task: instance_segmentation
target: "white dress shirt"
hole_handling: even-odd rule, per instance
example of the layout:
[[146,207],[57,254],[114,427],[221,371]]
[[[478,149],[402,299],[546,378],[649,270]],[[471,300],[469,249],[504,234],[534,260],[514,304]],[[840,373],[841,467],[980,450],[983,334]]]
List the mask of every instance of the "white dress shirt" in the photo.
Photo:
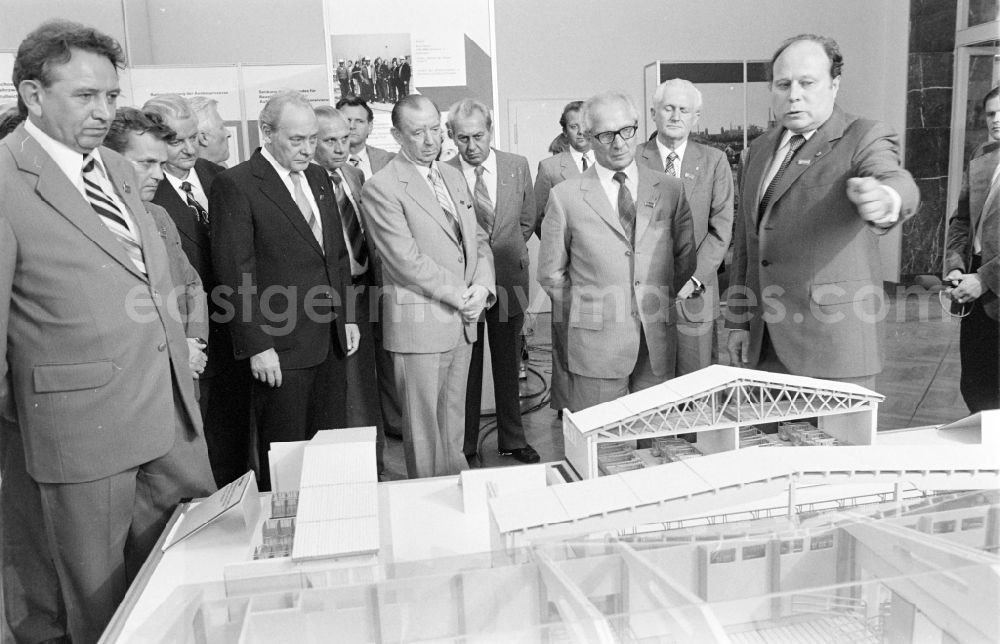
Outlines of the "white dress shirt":
[[187,192],[180,187],[182,183],[187,182],[191,184],[192,188],[192,194],[195,200],[208,212],[208,198],[197,174],[193,168],[188,171],[187,178],[180,179],[172,175],[164,169],[164,177],[176,191],[184,203],[187,203]]
[[[497,192],[498,176],[496,156],[491,149],[490,155],[483,162],[480,167],[484,169],[482,176],[484,182],[491,201],[495,209],[497,201]],[[477,178],[475,172],[476,166],[470,165],[459,155],[461,166],[471,194],[474,196]]]
[[582,172],[584,171],[582,163],[582,158],[587,157],[588,168],[594,166],[595,162],[592,150],[589,150],[585,153],[581,153],[571,146],[568,149],[578,169]]
[[[618,215],[618,197],[620,185],[613,177],[616,172],[597,163],[596,167],[601,186],[614,212]],[[638,171],[636,162],[633,160],[628,167],[621,171],[626,174],[626,180],[625,184],[628,188],[631,194],[632,199],[635,203],[637,199]]]
[[687,138],[678,146],[673,150],[660,141],[659,136],[655,140],[664,169],[667,167],[667,158],[672,152],[677,155],[677,160],[674,165],[675,174],[673,176],[681,179],[681,166],[688,142]]
[[349,163],[353,164],[352,159],[358,158],[359,163],[356,167],[362,170],[366,181],[372,177],[373,175],[370,159],[367,152],[367,145],[364,145],[358,153],[350,152],[349,155]]
[[[280,164],[266,147],[261,147],[261,155],[271,164],[288,190],[293,202],[296,202],[295,191],[295,187],[290,175],[291,171]],[[317,221],[320,231],[322,231],[322,219],[310,185],[305,175],[301,171],[302,185],[302,189]]]

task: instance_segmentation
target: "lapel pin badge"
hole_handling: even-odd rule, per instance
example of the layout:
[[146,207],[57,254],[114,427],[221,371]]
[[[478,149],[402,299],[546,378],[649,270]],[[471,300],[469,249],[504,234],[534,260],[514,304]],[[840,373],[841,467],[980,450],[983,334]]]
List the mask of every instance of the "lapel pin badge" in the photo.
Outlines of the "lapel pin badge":
[[689,179],[694,179],[695,177],[696,176],[690,173],[685,173],[684,176],[684,178]]
[[797,164],[800,165],[809,165],[811,162],[811,160],[797,160]]
[[655,201],[647,201],[644,205],[647,207],[654,207],[655,205]]

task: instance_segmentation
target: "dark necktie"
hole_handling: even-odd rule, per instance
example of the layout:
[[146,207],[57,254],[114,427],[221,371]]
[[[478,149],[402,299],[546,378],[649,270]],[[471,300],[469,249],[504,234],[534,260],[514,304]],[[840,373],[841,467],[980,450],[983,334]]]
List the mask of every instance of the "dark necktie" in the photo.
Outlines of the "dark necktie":
[[335,172],[330,175],[335,187],[335,192],[342,223],[351,246],[351,252],[356,262],[363,267],[367,266],[368,256],[368,248],[364,232],[360,224],[357,213],[342,184],[343,180],[339,173]]
[[589,165],[588,160],[586,155],[582,155],[582,172],[586,172],[589,167]]
[[626,184],[627,176],[624,172],[618,171],[613,176],[613,180],[620,184],[618,194],[618,213],[621,224],[630,243],[634,242],[634,231],[636,211],[633,198]]
[[140,272],[147,274],[139,238],[129,223],[126,215],[101,186],[102,171],[94,158],[84,155],[84,163],[82,171],[86,197],[93,209],[100,217],[103,223],[123,246],[130,259]]
[[359,167],[360,163],[360,158],[355,156],[350,156],[349,158],[349,162],[355,167]]
[[437,170],[433,168],[428,172],[428,177],[433,186],[436,198],[446,217],[450,221],[458,243],[460,247],[464,248],[463,238],[461,226],[453,209],[450,197],[448,194],[442,178]]
[[763,216],[772,197],[777,185],[798,149],[804,144],[805,138],[800,134],[794,134],[789,141],[789,148],[775,175],[767,187],[759,205],[758,212],[758,225]]
[[185,180],[181,185],[181,189],[185,192],[187,205],[195,211],[197,221],[207,228],[209,224],[208,215],[207,211],[204,208],[193,196],[193,185]]
[[665,169],[665,173],[673,177],[677,177],[677,173],[675,164],[679,157],[675,152],[670,152],[666,159]]
[[484,168],[480,165],[475,168],[476,181],[474,188],[474,198],[475,210],[478,224],[486,231],[488,237],[492,237],[492,234],[495,222],[495,212],[494,207],[483,178]]

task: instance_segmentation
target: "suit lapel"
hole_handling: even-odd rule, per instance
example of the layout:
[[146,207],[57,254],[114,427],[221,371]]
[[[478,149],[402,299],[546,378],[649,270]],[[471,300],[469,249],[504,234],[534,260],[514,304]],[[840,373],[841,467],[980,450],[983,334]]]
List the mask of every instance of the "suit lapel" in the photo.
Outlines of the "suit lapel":
[[[42,199],[51,205],[58,214],[62,216],[131,273],[143,281],[147,279],[135,266],[122,245],[103,223],[97,214],[69,179],[33,138],[24,132],[22,127],[8,138],[10,150],[21,170],[37,176],[36,191]],[[125,185],[119,180],[112,179],[112,183],[121,194]],[[140,228],[139,232],[144,246],[147,242],[145,231]],[[138,218],[133,211],[133,219],[138,223]]]
[[[471,194],[463,174],[459,173],[457,177],[449,173],[442,172],[441,174],[452,201],[456,208],[456,217],[458,217],[462,232],[463,242],[467,258],[475,257],[477,253],[477,235],[479,226],[474,211],[473,204],[465,196]],[[474,262],[470,259],[466,263],[466,270],[473,266]]]
[[458,241],[451,224],[437,200],[432,188],[420,173],[426,171],[424,167],[419,168],[407,160],[397,157],[398,161],[394,160],[396,164],[398,177],[408,195],[439,224],[457,245]]
[[689,140],[681,163],[680,176],[686,188],[691,188],[696,184],[701,173],[704,163],[704,155],[702,150],[699,145]]
[[624,230],[618,217],[608,200],[595,169],[591,166],[583,176],[581,183],[584,201],[589,204],[598,215],[623,239],[627,239]]
[[165,209],[170,214],[179,232],[197,245],[207,250],[210,246],[208,235],[199,234],[198,225],[194,211],[181,198],[168,179],[164,178],[159,185],[153,201]]
[[660,172],[664,172],[665,168],[655,140],[645,142],[640,150],[641,156],[644,160],[647,167],[654,169]]
[[511,216],[516,220],[519,213],[508,213],[513,205],[520,203],[516,197],[515,191],[518,186],[514,166],[510,158],[495,152],[497,164],[497,188],[496,201],[494,208],[496,215],[496,221],[494,227],[494,235],[498,227]]
[[[989,195],[992,176],[997,164],[1000,160],[1000,150],[995,150],[971,160],[969,167],[969,181],[970,239],[976,230],[980,219],[987,204],[986,200]],[[993,197],[993,203],[989,205],[995,209],[1000,201],[1000,194]]]
[[660,183],[660,177],[652,172],[648,172],[641,166],[638,171],[635,232],[636,245],[638,246],[654,217],[658,215],[657,207],[658,187]]
[[755,140],[751,146],[746,169],[742,185],[751,191],[743,190],[744,194],[753,194],[753,202],[741,203],[741,208],[748,208],[754,222],[754,230],[760,230],[758,206],[766,186],[760,185],[770,165],[783,129],[779,127],[775,127]]
[[772,211],[774,206],[797,179],[815,163],[820,161],[831,149],[836,141],[842,137],[845,127],[843,113],[836,107],[831,116],[800,149],[786,169],[778,183],[768,205],[768,212]]
[[319,211],[318,215],[321,219],[325,256],[333,256],[332,250],[339,246],[338,239],[343,241],[343,234],[339,211],[336,201],[330,188],[331,182],[325,169],[320,172],[310,172],[312,165],[303,173],[311,191]]
[[561,175],[564,180],[580,174],[580,170],[572,156],[569,150],[566,150],[561,153]]
[[263,197],[272,202],[288,220],[291,225],[313,250],[323,256],[323,251],[316,239],[291,195],[288,188],[271,164],[258,151],[251,157],[253,174],[257,177],[260,182],[258,188]]

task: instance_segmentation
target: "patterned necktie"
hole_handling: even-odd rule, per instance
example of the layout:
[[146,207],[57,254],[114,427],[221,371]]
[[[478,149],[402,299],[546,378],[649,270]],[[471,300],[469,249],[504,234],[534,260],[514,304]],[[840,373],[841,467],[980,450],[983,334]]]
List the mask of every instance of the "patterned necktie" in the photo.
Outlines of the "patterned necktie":
[[95,158],[84,155],[84,163],[82,171],[86,197],[93,209],[100,217],[102,221],[124,248],[130,259],[139,271],[143,274],[147,273],[139,238],[128,217],[101,186],[103,173]]
[[620,184],[618,194],[618,212],[620,221],[623,228],[630,243],[634,242],[634,232],[636,211],[635,204],[629,189],[626,184],[627,176],[624,172],[618,171],[613,176],[613,180]]
[[464,249],[463,237],[461,227],[453,208],[451,200],[439,171],[435,168],[431,168],[427,175],[433,186],[436,198],[440,206],[451,223],[457,240],[459,245]]
[[483,178],[484,167],[480,165],[475,168],[476,180],[474,190],[474,198],[475,210],[478,224],[486,231],[488,237],[492,237],[495,221],[495,210]]
[[302,177],[301,172],[291,172],[290,176],[294,186],[295,192],[295,201],[321,249],[324,249],[323,236],[321,225],[306,196],[302,186]]
[[355,167],[359,167],[360,163],[360,158],[353,155],[349,157],[349,162]]
[[588,159],[585,153],[582,157],[582,172],[586,172],[589,167]]
[[804,144],[805,138],[800,134],[794,134],[789,141],[789,149],[781,163],[775,175],[767,187],[759,205],[758,212],[758,226],[763,216],[772,197],[777,185],[798,149]]
[[666,159],[665,168],[665,173],[671,176],[676,177],[678,176],[677,170],[675,165],[679,158],[675,152],[670,152]]
[[336,197],[342,221],[347,237],[350,242],[352,255],[357,263],[363,267],[367,265],[368,257],[368,249],[366,239],[356,211],[347,195],[342,183],[343,179],[336,171],[330,175],[334,184]]
[[197,221],[207,228],[209,224],[208,213],[200,203],[193,197],[193,187],[191,183],[187,181],[181,183],[181,188],[186,194],[187,205],[195,211]]

